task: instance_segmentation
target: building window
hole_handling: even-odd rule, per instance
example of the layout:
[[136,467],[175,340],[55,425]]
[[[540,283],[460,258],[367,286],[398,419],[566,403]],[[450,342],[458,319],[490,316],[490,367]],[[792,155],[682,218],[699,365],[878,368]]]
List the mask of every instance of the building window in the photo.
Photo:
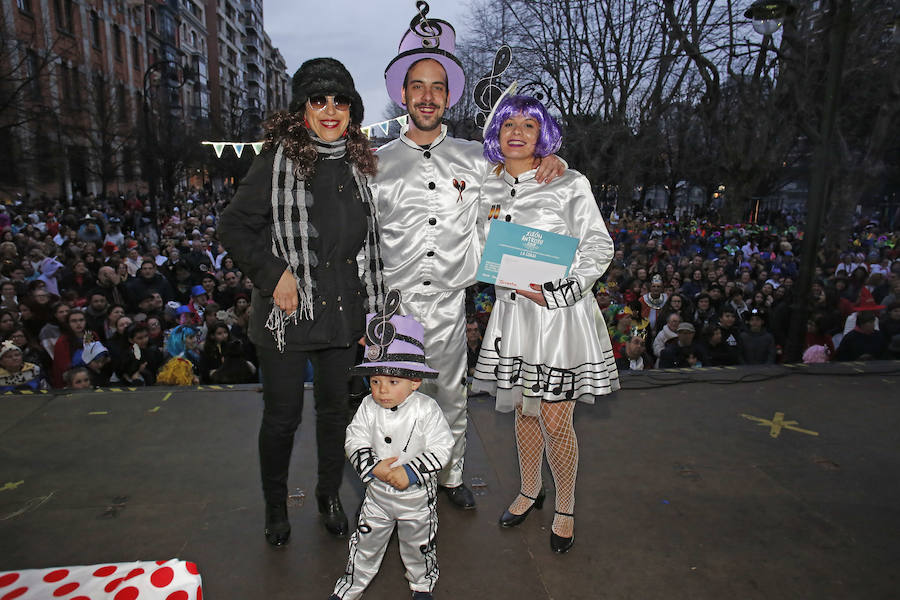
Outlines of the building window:
[[81,92],[80,75],[77,66],[73,65],[69,70],[69,74],[71,79],[71,91],[72,91],[70,104],[73,109],[79,109],[81,106]]
[[134,160],[132,149],[126,146],[122,150],[122,154],[123,174],[126,181],[132,181],[135,179]]
[[117,86],[118,113],[119,123],[128,123],[128,116],[127,97],[124,84],[119,83]]
[[28,49],[26,57],[27,79],[28,77],[27,85],[30,97],[35,100],[39,100],[42,95],[41,83],[40,79],[41,71],[41,63],[40,58],[37,53],[32,49]]
[[17,5],[20,10],[28,14],[32,14],[32,9],[31,0],[17,0]]
[[63,32],[71,34],[73,31],[73,18],[74,12],[72,0],[54,0],[54,10],[56,17],[56,22],[57,28]]
[[136,36],[132,36],[132,52],[133,66],[135,70],[140,70],[141,66],[140,55],[140,46],[138,38]]
[[149,22],[148,26],[149,30],[154,32],[157,30],[157,26],[156,13],[154,9],[150,9],[149,14]]
[[106,123],[109,109],[111,108],[109,104],[111,100],[106,81],[99,71],[94,73],[93,78],[93,91],[95,95],[95,107],[97,114],[98,121],[101,123]]
[[114,50],[114,55],[116,59],[120,61],[123,59],[123,55],[122,32],[118,25],[113,26]]
[[91,22],[92,44],[95,49],[101,49],[101,23],[100,18],[97,12],[91,10]]
[[71,78],[71,73],[70,75],[71,68],[64,62],[60,62],[59,76],[62,98],[63,102],[71,106],[72,101]]

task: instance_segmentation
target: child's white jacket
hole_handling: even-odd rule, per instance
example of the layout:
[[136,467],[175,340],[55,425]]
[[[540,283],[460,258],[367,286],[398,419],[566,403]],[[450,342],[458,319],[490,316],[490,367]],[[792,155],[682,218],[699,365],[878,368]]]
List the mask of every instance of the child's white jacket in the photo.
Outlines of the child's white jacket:
[[442,411],[435,401],[427,395],[414,391],[399,405],[391,409],[382,408],[369,394],[362,402],[346,431],[345,451],[351,463],[364,483],[372,482],[394,490],[373,476],[372,470],[380,460],[391,457],[398,457],[397,466],[404,464],[409,466],[418,478],[420,485],[411,485],[407,492],[419,490],[423,487],[433,487],[433,478],[447,463],[453,444],[453,439]]

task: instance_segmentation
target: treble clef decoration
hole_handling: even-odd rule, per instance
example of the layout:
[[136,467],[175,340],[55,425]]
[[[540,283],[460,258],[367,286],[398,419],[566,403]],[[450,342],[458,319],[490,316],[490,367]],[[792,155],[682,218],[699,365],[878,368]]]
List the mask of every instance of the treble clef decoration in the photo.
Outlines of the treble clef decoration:
[[439,46],[439,41],[442,31],[439,22],[433,21],[429,21],[426,16],[429,11],[429,4],[423,0],[416,1],[417,15],[410,21],[410,30],[422,39],[422,46],[426,48],[434,48]]
[[498,49],[495,55],[491,71],[477,82],[473,94],[476,105],[482,112],[476,115],[475,122],[478,127],[483,127],[488,116],[494,106],[499,100],[504,91],[499,77],[507,70],[511,62],[511,49],[505,44]]
[[367,343],[366,358],[371,361],[379,361],[387,352],[388,348],[395,337],[396,333],[395,327],[390,321],[391,317],[399,310],[401,297],[399,290],[393,289],[386,294],[384,306],[380,312],[375,314],[367,325],[365,337]]

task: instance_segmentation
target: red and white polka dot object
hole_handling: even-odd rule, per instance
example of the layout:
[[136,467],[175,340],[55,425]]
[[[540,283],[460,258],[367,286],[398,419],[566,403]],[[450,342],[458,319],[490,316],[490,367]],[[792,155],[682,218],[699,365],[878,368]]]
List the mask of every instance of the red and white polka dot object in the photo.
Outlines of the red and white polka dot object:
[[201,578],[195,563],[172,559],[168,561],[123,563],[0,572],[0,600],[203,600]]

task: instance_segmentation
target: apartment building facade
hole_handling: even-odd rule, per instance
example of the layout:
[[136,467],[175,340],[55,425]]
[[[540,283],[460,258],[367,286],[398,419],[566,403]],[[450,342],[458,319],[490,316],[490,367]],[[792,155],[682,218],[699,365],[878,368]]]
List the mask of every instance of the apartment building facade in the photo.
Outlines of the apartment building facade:
[[60,196],[70,199],[87,194],[123,194],[129,191],[146,191],[148,179],[165,177],[165,151],[180,152],[173,137],[199,151],[199,140],[222,131],[238,114],[245,125],[263,120],[271,112],[288,107],[289,80],[281,54],[270,44],[262,26],[262,0],[239,2],[232,0],[9,0],[0,7],[0,43],[0,200],[10,200],[17,194]]

